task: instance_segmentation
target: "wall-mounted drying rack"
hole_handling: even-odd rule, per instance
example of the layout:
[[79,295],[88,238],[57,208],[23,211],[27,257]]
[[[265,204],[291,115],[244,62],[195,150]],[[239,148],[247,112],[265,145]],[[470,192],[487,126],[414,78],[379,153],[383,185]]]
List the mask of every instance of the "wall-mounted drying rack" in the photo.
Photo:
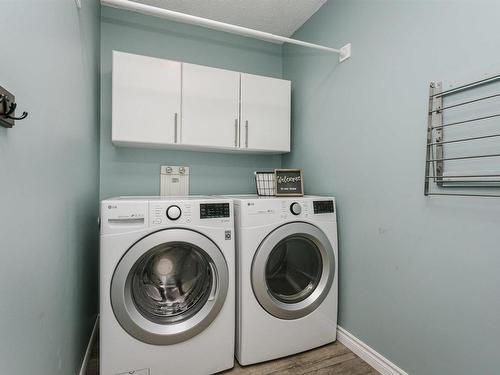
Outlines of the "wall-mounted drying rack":
[[17,117],[15,112],[17,107],[17,103],[15,101],[15,96],[4,88],[0,86],[0,126],[7,128],[12,128],[15,124],[15,120],[23,120],[28,116],[28,112],[23,112],[21,116]]
[[500,197],[500,74],[498,74],[444,90],[441,82],[430,82],[426,150],[424,195],[429,196],[436,195],[459,196],[488,197]]
[[335,53],[339,53],[339,61],[341,62],[351,57],[351,44],[349,43],[339,49],[324,46],[294,39],[244,27],[200,17],[139,3],[129,0],[101,0],[101,4],[107,6],[132,11],[151,16],[167,19],[217,30],[276,43],[288,43]]

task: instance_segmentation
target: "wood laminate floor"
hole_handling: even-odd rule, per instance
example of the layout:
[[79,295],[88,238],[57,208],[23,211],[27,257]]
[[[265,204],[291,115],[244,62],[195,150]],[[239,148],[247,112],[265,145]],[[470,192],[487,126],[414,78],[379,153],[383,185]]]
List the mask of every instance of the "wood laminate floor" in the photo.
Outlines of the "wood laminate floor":
[[[242,367],[235,360],[235,366],[233,369],[220,373],[224,375],[277,375],[281,374],[288,375],[328,375],[332,374],[357,375],[373,375],[380,374],[342,344],[337,341],[319,348],[295,355],[259,364]],[[87,375],[99,375],[99,356],[98,341],[97,339],[92,352],[92,356],[87,369]]]

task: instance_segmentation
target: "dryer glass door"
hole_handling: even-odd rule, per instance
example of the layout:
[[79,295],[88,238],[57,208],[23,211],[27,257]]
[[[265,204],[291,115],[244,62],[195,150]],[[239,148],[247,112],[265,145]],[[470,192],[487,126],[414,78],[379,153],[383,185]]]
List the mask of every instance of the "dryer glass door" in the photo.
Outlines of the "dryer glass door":
[[297,303],[307,298],[315,290],[322,276],[322,261],[320,249],[313,241],[305,237],[298,235],[292,235],[285,238],[276,245],[268,256],[265,272],[267,286],[270,294],[279,301],[286,303]]
[[282,319],[296,319],[304,316],[315,310],[321,303],[329,292],[335,275],[335,253],[326,235],[318,228],[311,224],[300,222],[284,224],[269,234],[260,245],[255,255],[252,267],[252,286],[256,297],[263,308],[271,314]]
[[203,331],[216,317],[224,303],[228,287],[228,268],[222,253],[218,247],[207,237],[195,231],[184,229],[166,229],[145,237],[133,245],[123,256],[114,272],[111,287],[111,300],[114,313],[121,326],[130,334],[143,342],[160,345],[172,344],[184,341]]

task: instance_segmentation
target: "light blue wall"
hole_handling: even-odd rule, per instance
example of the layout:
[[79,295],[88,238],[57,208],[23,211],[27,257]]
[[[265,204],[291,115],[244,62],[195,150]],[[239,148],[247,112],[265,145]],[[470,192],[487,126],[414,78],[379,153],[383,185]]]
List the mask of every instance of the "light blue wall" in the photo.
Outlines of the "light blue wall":
[[338,200],[340,255],[340,325],[411,374],[418,375],[498,374],[500,366],[499,346],[500,328],[500,201],[470,198],[423,197],[428,84],[432,80],[456,82],[473,73],[488,71],[492,65],[500,63],[500,3],[495,1],[406,1],[330,0],[293,37],[332,46],[340,46],[352,41],[353,57],[341,65],[336,64],[337,55],[290,47],[284,49],[284,78],[293,80],[293,153],[283,158],[284,166],[304,167],[306,192],[317,194],[335,194]]
[[99,5],[97,0],[85,0],[79,12],[74,1],[50,0],[2,0],[0,6],[0,24],[2,28],[2,50],[0,54],[0,84],[15,93],[20,111],[29,110],[29,117],[11,129],[0,129],[0,374],[41,375],[75,375],[80,367],[98,307],[97,302],[98,207],[99,149],[99,87],[98,83],[99,55]]
[[112,50],[116,50],[182,61],[263,75],[278,77],[282,77],[282,61],[281,46],[202,28],[119,10],[103,7],[101,21],[101,171],[101,197],[105,198],[116,195],[159,195],[159,175],[160,165],[185,165],[191,167],[190,184],[191,194],[210,194],[247,193],[256,191],[252,171],[264,168],[273,168],[281,166],[281,156],[223,154],[114,147],[111,142],[111,84]]

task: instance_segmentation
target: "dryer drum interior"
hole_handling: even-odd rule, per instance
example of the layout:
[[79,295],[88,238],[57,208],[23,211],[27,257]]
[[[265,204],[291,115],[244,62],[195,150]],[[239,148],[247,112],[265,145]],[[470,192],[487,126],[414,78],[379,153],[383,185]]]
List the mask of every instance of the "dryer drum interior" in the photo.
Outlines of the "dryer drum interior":
[[286,303],[294,303],[299,302],[307,298],[316,288],[321,278],[322,272],[322,260],[320,251],[315,243],[307,238],[297,235],[293,235],[282,240],[273,250],[269,256],[266,267],[266,282],[270,293],[277,299]]

